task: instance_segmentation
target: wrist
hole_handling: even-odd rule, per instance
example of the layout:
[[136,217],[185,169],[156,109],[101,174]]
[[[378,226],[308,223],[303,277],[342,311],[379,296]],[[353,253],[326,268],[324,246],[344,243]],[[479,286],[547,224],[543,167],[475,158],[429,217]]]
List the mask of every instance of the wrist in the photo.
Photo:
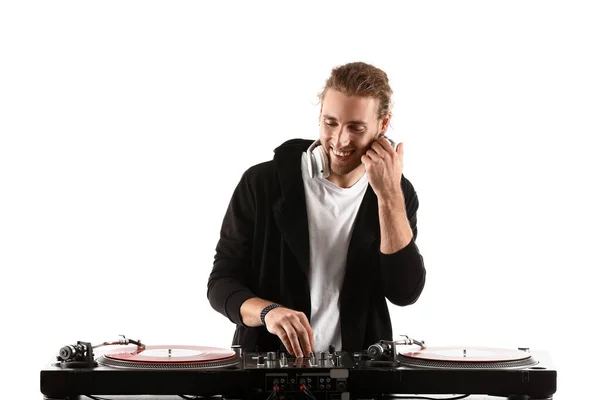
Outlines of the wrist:
[[379,206],[382,207],[392,209],[405,208],[405,201],[403,193],[401,192],[390,194],[386,194],[385,196],[381,196],[378,200]]
[[283,307],[279,304],[277,303],[273,303],[263,308],[260,314],[260,320],[263,326],[266,326],[265,319],[267,314],[272,310],[279,307]]

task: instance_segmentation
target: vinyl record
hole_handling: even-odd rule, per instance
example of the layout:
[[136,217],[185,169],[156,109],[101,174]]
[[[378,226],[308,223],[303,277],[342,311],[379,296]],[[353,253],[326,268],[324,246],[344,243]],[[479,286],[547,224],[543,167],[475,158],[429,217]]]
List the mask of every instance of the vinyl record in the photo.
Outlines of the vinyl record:
[[235,365],[239,360],[238,355],[232,350],[213,347],[177,345],[153,345],[144,347],[130,346],[118,349],[118,351],[105,353],[97,361],[102,365],[114,367],[131,368],[200,368],[219,367]]
[[131,347],[121,349],[117,352],[104,354],[105,357],[117,360],[134,362],[157,363],[200,362],[216,361],[234,357],[236,355],[234,351],[230,350],[212,347],[176,345],[155,345],[153,346],[146,346],[145,348]]
[[530,354],[522,350],[518,350],[499,348],[473,347],[427,347],[429,348],[420,349],[416,351],[399,351],[405,357],[419,359],[441,361],[466,362],[490,362],[513,361],[522,360],[530,358]]
[[413,349],[399,350],[397,360],[401,365],[406,366],[424,368],[469,369],[510,369],[527,368],[538,364],[538,361],[533,358],[530,353],[522,350],[513,349],[478,347],[429,347],[416,350]]

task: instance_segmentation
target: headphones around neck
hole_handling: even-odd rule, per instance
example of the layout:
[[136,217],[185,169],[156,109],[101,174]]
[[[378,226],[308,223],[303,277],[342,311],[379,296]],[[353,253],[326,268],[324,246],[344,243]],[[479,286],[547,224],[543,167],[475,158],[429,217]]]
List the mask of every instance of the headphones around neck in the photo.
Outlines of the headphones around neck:
[[[319,139],[316,139],[307,150],[307,164],[309,177],[314,178],[327,178],[330,174],[329,158],[322,146]],[[384,135],[384,136],[396,150],[397,144],[391,139]]]

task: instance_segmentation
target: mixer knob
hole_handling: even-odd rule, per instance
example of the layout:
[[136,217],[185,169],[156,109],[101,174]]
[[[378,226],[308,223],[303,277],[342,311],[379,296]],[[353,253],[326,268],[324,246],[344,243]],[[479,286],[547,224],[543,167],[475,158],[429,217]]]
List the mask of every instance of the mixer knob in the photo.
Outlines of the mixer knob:
[[338,354],[336,354],[334,358],[334,364],[337,366],[341,366],[341,356]]
[[270,361],[276,361],[277,357],[277,356],[276,352],[272,352],[272,351],[267,353],[267,360]]

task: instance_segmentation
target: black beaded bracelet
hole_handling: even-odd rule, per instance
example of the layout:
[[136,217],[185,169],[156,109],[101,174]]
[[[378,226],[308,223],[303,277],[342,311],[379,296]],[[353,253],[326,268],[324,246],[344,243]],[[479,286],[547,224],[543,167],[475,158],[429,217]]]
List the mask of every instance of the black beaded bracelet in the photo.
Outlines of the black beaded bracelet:
[[281,307],[281,304],[275,303],[274,303],[267,306],[261,311],[260,318],[262,324],[265,325],[265,318],[267,313],[273,309],[279,307]]

